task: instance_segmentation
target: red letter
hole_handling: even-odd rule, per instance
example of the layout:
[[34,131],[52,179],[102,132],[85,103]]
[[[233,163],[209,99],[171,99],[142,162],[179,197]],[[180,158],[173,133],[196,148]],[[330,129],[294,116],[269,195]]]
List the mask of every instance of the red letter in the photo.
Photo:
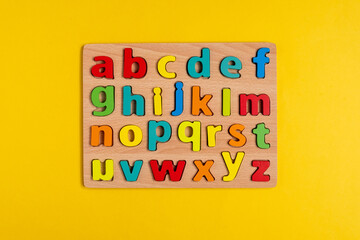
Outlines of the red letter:
[[268,96],[269,95],[263,94],[258,95],[252,94],[247,95],[245,94],[240,94],[240,116],[245,116],[248,112],[247,102],[250,101],[249,107],[251,116],[252,115],[258,115],[259,113],[259,101],[260,103],[260,109],[263,115],[270,115],[270,100]]
[[96,61],[102,61],[105,63],[101,63],[94,65],[91,69],[91,74],[95,77],[104,77],[108,79],[114,79],[113,70],[113,61],[110,57],[104,56],[98,56],[93,58]]
[[255,167],[257,167],[257,170],[252,174],[251,179],[253,181],[258,181],[267,182],[270,180],[270,176],[267,174],[268,175],[264,175],[264,172],[268,169],[270,165],[270,161],[268,160],[253,160],[252,162],[252,166]]
[[179,160],[174,169],[174,166],[173,161],[169,160],[164,160],[161,165],[160,168],[157,160],[150,160],[150,164],[154,178],[157,181],[164,181],[167,173],[168,175],[169,173],[170,180],[173,181],[180,181],[182,177],[186,162],[185,160]]
[[[130,48],[125,48],[124,51],[124,61],[123,74],[124,78],[141,78],[145,76],[147,71],[147,64],[144,58],[140,57],[133,57],[132,54],[132,49]],[[136,69],[134,73],[132,70],[132,65],[135,63],[137,63],[137,71]]]

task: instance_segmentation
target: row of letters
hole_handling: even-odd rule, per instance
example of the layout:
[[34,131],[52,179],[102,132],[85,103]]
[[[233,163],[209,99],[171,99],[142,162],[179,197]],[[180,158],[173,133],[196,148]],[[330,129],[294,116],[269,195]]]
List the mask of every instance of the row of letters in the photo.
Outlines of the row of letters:
[[[165,181],[166,176],[168,175],[170,180],[174,182],[181,181],[185,167],[187,162],[184,160],[179,160],[176,164],[171,160],[164,160],[160,164],[158,160],[150,160],[149,163],[153,177],[155,181]],[[92,180],[97,181],[112,181],[114,178],[114,161],[110,159],[105,160],[103,164],[99,159],[93,159],[91,165],[92,171]],[[234,161],[229,152],[222,152],[221,154],[229,173],[220,179],[225,182],[229,182],[234,180],[238,173],[245,154],[244,152],[237,152]],[[131,167],[128,160],[120,160],[119,164],[126,181],[131,182],[137,181],[143,165],[143,160],[136,160]],[[198,182],[203,178],[209,182],[215,181],[215,178],[211,171],[214,161],[210,160],[203,162],[200,160],[196,160],[192,162],[197,167],[197,173],[192,179],[193,181]],[[251,160],[251,166],[257,168],[251,176],[251,181],[259,181],[268,182],[270,179],[270,174],[264,174],[270,165],[270,160]]]

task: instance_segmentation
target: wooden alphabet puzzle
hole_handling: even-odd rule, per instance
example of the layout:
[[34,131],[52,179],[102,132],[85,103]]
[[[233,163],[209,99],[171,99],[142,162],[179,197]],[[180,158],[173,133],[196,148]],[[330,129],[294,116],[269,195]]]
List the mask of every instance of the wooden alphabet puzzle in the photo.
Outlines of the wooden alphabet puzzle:
[[85,187],[97,188],[240,188],[275,187],[277,180],[277,143],[276,46],[271,43],[147,43],[145,44],[93,44],[85,45],[83,51],[83,174]]

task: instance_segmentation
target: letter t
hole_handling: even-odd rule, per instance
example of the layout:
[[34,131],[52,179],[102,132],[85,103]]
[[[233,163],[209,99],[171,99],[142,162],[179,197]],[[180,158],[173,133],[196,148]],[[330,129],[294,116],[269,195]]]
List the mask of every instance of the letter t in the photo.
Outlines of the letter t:
[[264,123],[260,123],[256,125],[256,128],[252,129],[252,133],[256,135],[256,144],[259,148],[263,149],[267,149],[270,148],[270,144],[266,143],[265,140],[265,135],[271,132],[270,131],[268,128],[266,128]]

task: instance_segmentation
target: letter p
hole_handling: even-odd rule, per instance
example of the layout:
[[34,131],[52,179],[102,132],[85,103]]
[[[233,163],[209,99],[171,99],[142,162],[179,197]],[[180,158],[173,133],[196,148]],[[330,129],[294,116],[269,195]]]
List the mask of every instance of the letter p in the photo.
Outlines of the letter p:
[[[161,121],[157,122],[157,121],[152,120],[148,122],[148,147],[149,151],[156,151],[157,149],[157,142],[161,142],[163,143],[169,141],[169,140],[171,137],[171,131],[172,133],[171,127],[169,123],[165,121]],[[157,133],[157,128],[160,127],[162,128],[162,132],[161,136],[158,136]]]

